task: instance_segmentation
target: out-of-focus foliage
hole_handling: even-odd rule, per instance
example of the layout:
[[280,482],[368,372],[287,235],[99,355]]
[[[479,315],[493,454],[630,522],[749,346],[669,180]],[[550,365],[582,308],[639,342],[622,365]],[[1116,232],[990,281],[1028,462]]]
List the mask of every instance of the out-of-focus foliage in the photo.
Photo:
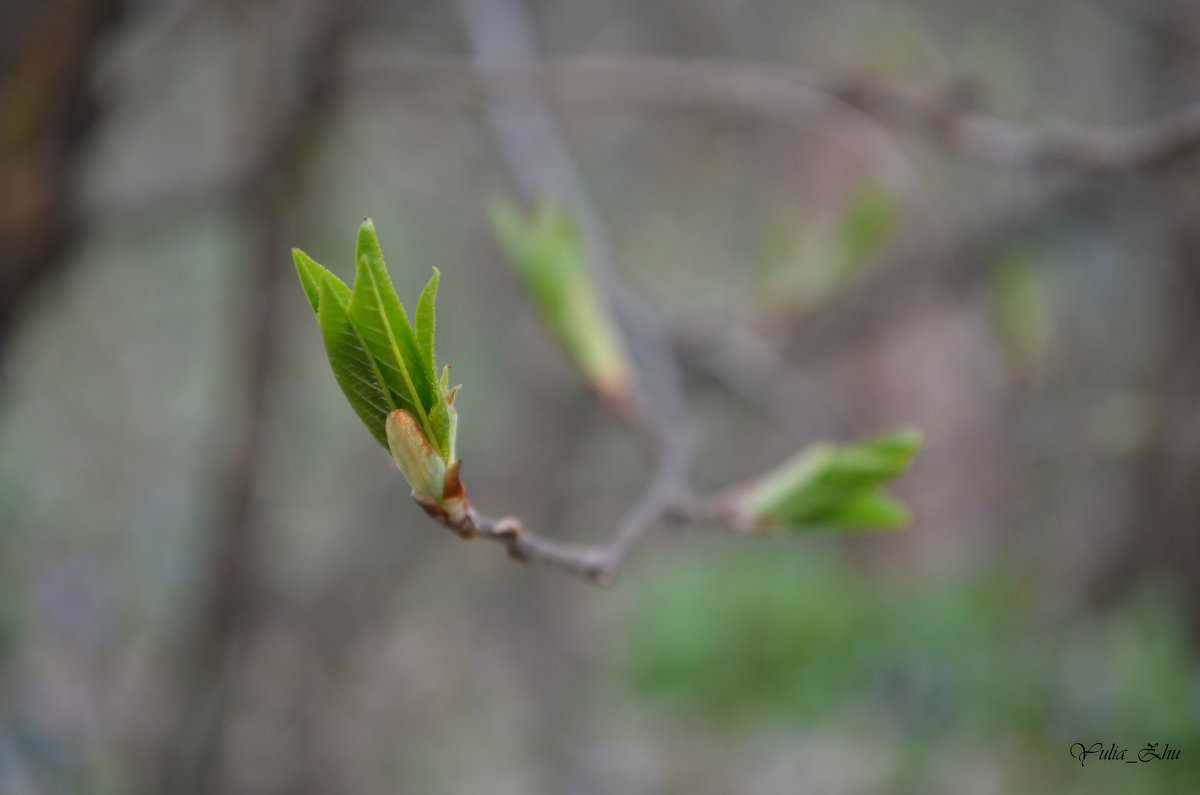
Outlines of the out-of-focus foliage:
[[1045,263],[1038,263],[1032,251],[1012,251],[1002,259],[993,273],[991,287],[994,323],[998,339],[1011,366],[1018,371],[1028,371],[1036,368],[1043,359],[1049,336],[1050,321],[1044,282]]
[[1091,439],[1099,451],[1114,457],[1128,456],[1143,451],[1153,439],[1155,431],[1161,420],[1159,408],[1150,396],[1138,389],[1108,395],[1089,413],[1088,422]]
[[9,593],[7,589],[0,587],[0,663],[4,662],[10,653],[17,647],[19,640],[19,621],[20,617],[19,606],[13,594]]
[[767,256],[768,270],[763,296],[767,304],[782,312],[806,312],[832,299],[848,286],[890,238],[901,217],[901,208],[897,201],[879,185],[873,183],[855,191],[833,218],[821,221],[790,220],[777,228]]
[[787,527],[794,529],[856,529],[877,527],[892,528],[907,524],[910,515],[905,507],[881,491],[881,486],[907,472],[922,443],[920,432],[903,429],[888,435],[845,446],[821,443],[810,446],[735,497],[733,511],[741,523],[755,529]]
[[588,266],[578,230],[564,212],[547,204],[537,205],[527,217],[511,204],[497,202],[491,208],[492,227],[509,260],[517,271],[543,320],[579,369],[599,393],[620,406],[630,399],[633,371],[622,337],[606,307],[595,279]]
[[[673,566],[645,584],[633,605],[627,663],[632,682],[642,695],[722,724],[747,725],[764,721],[868,727],[899,746],[903,761],[894,772],[898,782],[914,785],[946,765],[937,749],[972,747],[1001,755],[1030,777],[1047,776],[1073,792],[1175,792],[1200,776],[1200,758],[1187,751],[1200,745],[1200,694],[1186,632],[1170,594],[1148,592],[1112,614],[1081,621],[1042,609],[1027,578],[1011,571],[978,572],[969,577],[918,583],[879,577],[828,557],[786,556],[755,550]],[[1106,776],[1107,763],[1088,760],[1084,779],[1068,755],[1070,743],[1098,741],[1131,748],[1130,758],[1148,741],[1184,749],[1180,760],[1119,767],[1126,778]]]

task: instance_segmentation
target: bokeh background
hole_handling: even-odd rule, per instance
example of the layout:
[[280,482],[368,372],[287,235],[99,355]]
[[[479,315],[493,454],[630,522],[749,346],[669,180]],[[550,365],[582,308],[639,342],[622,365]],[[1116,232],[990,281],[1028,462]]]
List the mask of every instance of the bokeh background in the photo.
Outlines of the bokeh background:
[[[928,448],[898,490],[915,512],[911,528],[892,535],[739,537],[718,528],[663,528],[635,550],[619,582],[608,590],[506,559],[494,545],[462,542],[428,521],[337,390],[287,250],[297,245],[348,279],[357,222],[373,216],[401,298],[411,304],[434,265],[443,272],[438,343],[461,384],[459,448],[473,501],[564,540],[603,541],[651,472],[634,438],[595,402],[538,322],[489,232],[487,204],[514,192],[484,121],[459,3],[5,0],[0,22],[0,793],[1061,793],[1196,792],[1200,784],[1200,186],[1194,167],[1094,176],[999,168],[838,106],[775,114],[647,101],[636,80],[610,81],[589,98],[555,95],[555,109],[623,271],[677,336],[702,445],[695,480],[709,490],[752,476],[820,437],[845,441],[904,424],[923,428]],[[1036,129],[1125,125],[1181,108],[1200,96],[1200,8],[1185,0],[922,0],[828,3],[781,0],[535,1],[526,10],[546,59],[696,59],[718,69],[765,64],[831,75],[866,74],[931,93],[953,87],[969,105]],[[1180,759],[1135,765],[1069,758],[1073,742],[1180,748]]]

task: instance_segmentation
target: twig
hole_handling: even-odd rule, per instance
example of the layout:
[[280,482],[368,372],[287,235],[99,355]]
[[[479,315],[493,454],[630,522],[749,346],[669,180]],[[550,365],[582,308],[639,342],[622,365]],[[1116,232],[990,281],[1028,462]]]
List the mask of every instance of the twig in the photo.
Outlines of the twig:
[[567,544],[532,533],[516,517],[492,518],[471,509],[470,520],[474,534],[481,538],[502,544],[513,560],[549,564],[599,585],[608,585],[614,582],[629,550],[659,521],[714,522],[725,521],[725,516],[718,501],[700,499],[689,495],[678,480],[678,464],[661,465],[658,476],[628,512],[611,539],[603,545],[587,545]]
[[[687,420],[680,370],[666,329],[623,282],[615,265],[601,219],[584,186],[540,87],[527,80],[492,86],[486,107],[488,124],[522,198],[529,202],[549,196],[568,209],[581,227],[585,251],[633,353],[638,374],[635,411],[629,418],[649,442],[657,461],[656,475],[643,495],[634,503],[607,544],[599,547],[570,546],[531,535],[515,519],[491,520],[479,514],[471,514],[478,535],[504,543],[513,558],[551,563],[598,583],[612,583],[630,548],[688,498],[687,480],[694,449],[692,430]],[[457,0],[456,6],[472,45],[475,65],[483,71],[511,62],[536,63],[538,58],[526,12],[518,0]]]

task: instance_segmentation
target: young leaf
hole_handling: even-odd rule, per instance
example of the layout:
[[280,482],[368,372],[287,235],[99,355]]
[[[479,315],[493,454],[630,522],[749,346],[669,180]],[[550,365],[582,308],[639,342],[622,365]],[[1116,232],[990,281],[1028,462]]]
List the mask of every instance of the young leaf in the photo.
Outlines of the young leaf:
[[435,266],[433,274],[420,295],[415,314],[415,330],[418,347],[423,357],[432,380],[437,381],[436,366],[436,353],[435,336],[436,324],[435,305],[440,273]]
[[387,447],[413,489],[414,499],[430,514],[464,533],[468,530],[469,505],[459,476],[460,462],[454,460],[457,414],[451,403],[457,389],[447,392],[448,367],[438,384],[434,336],[436,294],[440,273],[435,269],[418,302],[415,330],[395,293],[370,220],[361,225],[356,246],[356,277],[353,290],[301,252],[294,252],[297,271],[311,307],[317,315],[335,376],[349,402],[377,440]]
[[356,277],[353,290],[298,249],[292,252],[300,282],[317,319],[336,380],[350,404],[379,443],[387,447],[414,489],[414,500],[446,521],[461,522],[468,507],[455,456],[457,413],[451,404],[455,390],[446,391],[448,367],[438,384],[434,338],[436,293],[440,275],[436,267],[417,304],[416,329],[410,324],[390,280],[372,223],[368,220],[361,225],[356,244]]
[[452,462],[454,458],[454,453],[457,418],[457,413],[451,404],[444,398],[437,403],[431,412],[430,419],[435,431],[436,437],[439,441],[439,452],[447,462]]
[[304,291],[314,315],[317,313],[321,288],[321,283],[325,274],[332,275],[329,271],[317,263],[300,250],[293,248],[292,252],[294,263]]
[[[349,289],[329,273],[322,278],[318,302],[317,317],[328,356],[336,379],[351,406],[375,438],[386,448],[388,444],[385,423],[388,413],[399,408],[384,385],[377,365],[367,351],[361,338],[351,322],[347,309],[350,298]],[[338,285],[346,292],[340,293]]]
[[335,377],[354,410],[380,444],[388,446],[383,422],[387,412],[396,408],[382,384],[356,331],[350,323],[346,311],[352,292],[340,279],[299,250],[294,248],[293,257],[302,286],[317,319]]
[[834,528],[899,527],[908,522],[908,510],[879,490],[884,484],[907,471],[922,443],[917,431],[899,431],[889,435],[843,447],[826,444],[812,446],[736,496],[731,507],[739,523],[754,529],[767,529],[787,526],[796,529]]
[[506,255],[516,269],[542,318],[567,353],[598,392],[616,406],[626,405],[632,397],[633,370],[622,338],[610,316],[589,270],[578,232],[565,214],[546,205],[538,206],[527,219],[512,204],[500,203],[491,207],[491,218],[494,230]]
[[360,228],[356,253],[356,276],[348,313],[389,390],[398,401],[410,404],[417,419],[435,447],[439,446],[429,419],[429,414],[437,399],[432,377],[422,358],[413,329],[391,283],[372,224],[368,219]]

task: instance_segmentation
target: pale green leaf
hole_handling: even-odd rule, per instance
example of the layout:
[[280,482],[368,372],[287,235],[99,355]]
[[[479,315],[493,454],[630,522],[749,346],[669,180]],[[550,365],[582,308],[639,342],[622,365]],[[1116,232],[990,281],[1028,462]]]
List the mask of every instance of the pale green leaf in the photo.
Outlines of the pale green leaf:
[[457,415],[455,409],[444,397],[434,407],[430,414],[430,423],[433,428],[435,436],[438,441],[436,444],[438,451],[446,461],[450,462],[454,461],[454,450]]
[[894,528],[906,526],[911,518],[908,509],[900,502],[881,492],[866,492],[855,498],[843,501],[825,517],[824,524],[848,529],[885,528]]
[[435,304],[440,277],[440,273],[435,266],[432,275],[422,292],[419,298],[415,314],[415,332],[418,345],[431,378],[436,381],[436,345],[435,341],[436,321]]
[[305,294],[315,315],[318,310],[322,282],[325,274],[333,275],[326,269],[317,263],[299,249],[293,248],[292,253],[294,263]]
[[842,447],[826,444],[812,446],[743,492],[738,501],[737,512],[750,524],[769,527],[783,525],[799,529],[835,528],[897,527],[908,522],[908,514],[905,508],[880,490],[884,484],[907,471],[921,445],[921,435],[914,431],[900,431],[890,435]]
[[542,319],[577,366],[601,393],[619,400],[627,398],[631,388],[633,370],[622,338],[592,277],[578,231],[565,214],[547,205],[539,206],[527,217],[509,203],[497,203],[490,209],[493,227],[506,255],[520,276]]

